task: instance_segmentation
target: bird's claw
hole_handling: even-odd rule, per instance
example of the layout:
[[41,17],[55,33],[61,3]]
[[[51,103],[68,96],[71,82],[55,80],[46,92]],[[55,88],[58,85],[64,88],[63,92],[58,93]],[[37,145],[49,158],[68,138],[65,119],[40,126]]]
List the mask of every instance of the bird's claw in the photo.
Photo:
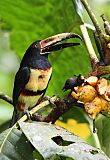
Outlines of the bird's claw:
[[29,111],[27,110],[26,110],[23,112],[27,115],[27,119],[30,120],[31,120],[31,116],[32,117]]
[[50,101],[48,102],[54,106],[56,106],[54,102],[51,98],[52,97],[46,96],[45,95],[44,99]]

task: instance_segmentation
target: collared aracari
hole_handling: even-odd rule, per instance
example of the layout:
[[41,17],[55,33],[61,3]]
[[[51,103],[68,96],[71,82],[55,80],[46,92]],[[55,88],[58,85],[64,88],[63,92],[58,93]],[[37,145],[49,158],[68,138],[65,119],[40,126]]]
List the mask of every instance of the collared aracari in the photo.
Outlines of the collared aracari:
[[49,61],[48,60],[48,55],[50,52],[59,50],[67,47],[79,45],[81,43],[57,43],[60,42],[60,41],[72,38],[77,38],[81,39],[81,38],[78,34],[70,33],[63,33],[48,38],[43,40],[39,40],[32,43],[26,51],[22,60],[18,71],[16,74],[14,83],[13,96],[13,101],[14,109],[12,118],[11,122],[10,127],[16,123],[17,121],[22,115],[22,113],[29,111],[27,110],[35,106],[38,102],[44,95],[48,86],[52,73],[52,67]]

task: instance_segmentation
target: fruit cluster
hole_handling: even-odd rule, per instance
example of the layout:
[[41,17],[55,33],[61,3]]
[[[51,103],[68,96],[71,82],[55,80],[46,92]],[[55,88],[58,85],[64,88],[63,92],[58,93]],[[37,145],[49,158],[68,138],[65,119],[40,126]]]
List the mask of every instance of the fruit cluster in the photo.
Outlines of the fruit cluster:
[[98,114],[101,113],[109,113],[110,111],[110,84],[108,84],[107,79],[103,78],[99,78],[99,79],[95,76],[91,76],[89,77],[84,79],[84,83],[80,86],[74,87],[74,91],[71,92],[72,97],[73,97],[79,101],[83,103],[84,103],[84,107],[86,111],[91,118],[95,119]]

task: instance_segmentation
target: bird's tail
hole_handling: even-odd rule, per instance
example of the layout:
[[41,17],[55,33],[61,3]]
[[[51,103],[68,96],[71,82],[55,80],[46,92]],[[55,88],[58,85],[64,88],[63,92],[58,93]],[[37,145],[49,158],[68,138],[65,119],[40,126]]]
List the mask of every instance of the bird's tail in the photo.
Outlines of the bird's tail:
[[10,127],[11,127],[21,118],[23,114],[22,113],[18,113],[16,109],[14,109],[12,117],[10,124],[9,128]]

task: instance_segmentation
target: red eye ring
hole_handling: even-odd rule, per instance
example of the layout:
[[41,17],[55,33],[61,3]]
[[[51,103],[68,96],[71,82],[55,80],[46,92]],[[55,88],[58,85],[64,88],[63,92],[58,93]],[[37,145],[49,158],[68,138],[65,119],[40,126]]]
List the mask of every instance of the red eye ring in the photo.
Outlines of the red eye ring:
[[35,45],[32,45],[33,50],[35,47]]
[[38,45],[37,44],[33,44],[32,47],[33,49],[38,47]]

